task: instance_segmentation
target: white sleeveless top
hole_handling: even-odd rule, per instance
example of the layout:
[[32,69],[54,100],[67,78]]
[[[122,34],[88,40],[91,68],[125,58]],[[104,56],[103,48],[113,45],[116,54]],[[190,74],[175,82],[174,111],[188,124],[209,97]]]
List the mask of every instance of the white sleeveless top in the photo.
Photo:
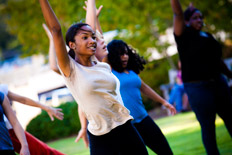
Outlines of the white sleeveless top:
[[85,114],[88,121],[88,130],[94,135],[101,135],[105,134],[109,132],[116,127],[123,124],[127,121],[134,118],[129,114],[129,110],[124,106],[119,90],[119,82],[117,78],[112,74],[110,66],[106,63],[96,61],[95,65],[90,67],[84,66],[76,62],[69,56],[71,72],[69,77],[65,77],[61,70],[63,78],[64,77],[66,85],[75,99],[79,106]]

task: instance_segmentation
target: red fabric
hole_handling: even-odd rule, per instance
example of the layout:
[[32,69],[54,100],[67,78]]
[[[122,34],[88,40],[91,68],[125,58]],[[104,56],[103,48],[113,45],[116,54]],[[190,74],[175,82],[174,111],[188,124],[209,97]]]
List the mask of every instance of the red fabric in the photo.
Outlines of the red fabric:
[[[25,133],[29,147],[30,154],[33,155],[64,155],[64,154],[50,147],[46,144],[35,137],[29,133],[25,131]],[[15,152],[19,153],[21,148],[21,145],[13,129],[11,129],[7,131],[9,131],[10,137],[12,141],[14,149]]]

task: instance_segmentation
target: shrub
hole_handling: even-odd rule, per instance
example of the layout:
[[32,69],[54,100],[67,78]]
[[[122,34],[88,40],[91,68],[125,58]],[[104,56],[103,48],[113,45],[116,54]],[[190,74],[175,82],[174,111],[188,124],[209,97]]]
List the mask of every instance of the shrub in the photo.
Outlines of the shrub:
[[50,120],[50,118],[45,111],[42,111],[42,113],[33,119],[31,121],[28,125],[26,129],[27,131],[39,139],[45,142],[47,141],[65,137],[75,134],[77,134],[80,129],[80,122],[78,117],[77,106],[76,102],[68,102],[61,104],[58,108],[62,109],[64,114],[64,118],[63,121],[56,119],[53,121]]

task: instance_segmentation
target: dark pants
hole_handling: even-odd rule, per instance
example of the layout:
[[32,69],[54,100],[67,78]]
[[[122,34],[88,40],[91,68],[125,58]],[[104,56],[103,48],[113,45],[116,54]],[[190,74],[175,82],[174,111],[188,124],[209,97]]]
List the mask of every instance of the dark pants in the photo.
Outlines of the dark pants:
[[90,151],[91,155],[148,155],[148,153],[142,139],[139,135],[138,133],[131,123],[131,121],[128,121],[128,122],[120,126],[119,126],[112,130],[108,133],[100,136],[96,136],[92,134],[88,131],[88,133],[90,144]]
[[217,147],[215,128],[215,122],[216,114],[217,114],[221,117],[224,122],[226,127],[229,132],[229,133],[232,138],[232,107],[231,96],[228,85],[224,77],[221,76],[221,77],[216,80],[212,81],[206,81],[190,83],[184,83],[184,87],[187,93],[191,107],[195,114],[199,122],[201,127],[202,137],[203,142],[208,155],[220,154]]
[[14,151],[15,150],[0,150],[0,155],[16,155]]
[[173,154],[171,149],[165,137],[160,129],[156,124],[151,118],[150,116],[146,116],[140,123],[135,123],[134,125],[144,141],[146,146],[147,146],[152,150],[159,155],[171,155]]

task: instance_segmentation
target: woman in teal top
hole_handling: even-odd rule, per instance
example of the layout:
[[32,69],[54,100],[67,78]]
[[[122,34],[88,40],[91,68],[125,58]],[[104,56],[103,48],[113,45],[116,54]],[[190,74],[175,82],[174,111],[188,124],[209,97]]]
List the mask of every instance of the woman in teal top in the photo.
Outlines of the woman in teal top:
[[[140,90],[142,82],[138,75],[132,70],[128,70],[128,73],[122,72],[120,73],[113,69],[112,71],[115,76],[119,79],[120,83],[120,92],[125,106],[130,110],[130,114],[134,117],[134,121],[133,119],[132,123],[137,123],[141,122],[144,118],[148,116],[148,114],[146,110],[145,109],[144,104],[143,104]],[[134,104],[131,104],[132,103]]]
[[121,40],[113,40],[107,45],[108,53],[109,51],[108,57],[108,61],[112,68],[114,75],[119,79],[120,83],[120,92],[125,106],[130,110],[130,114],[134,117],[133,123],[143,139],[146,145],[156,153],[159,154],[164,154],[166,155],[173,154],[171,149],[167,141],[162,132],[146,111],[142,101],[141,92],[148,97],[153,100],[162,104],[171,111],[172,114],[175,114],[176,112],[175,108],[160,96],[146,84],[142,81],[138,75],[140,71],[142,71],[144,67],[143,66],[145,63],[144,59],[137,54],[133,48],[129,47],[126,43]]

